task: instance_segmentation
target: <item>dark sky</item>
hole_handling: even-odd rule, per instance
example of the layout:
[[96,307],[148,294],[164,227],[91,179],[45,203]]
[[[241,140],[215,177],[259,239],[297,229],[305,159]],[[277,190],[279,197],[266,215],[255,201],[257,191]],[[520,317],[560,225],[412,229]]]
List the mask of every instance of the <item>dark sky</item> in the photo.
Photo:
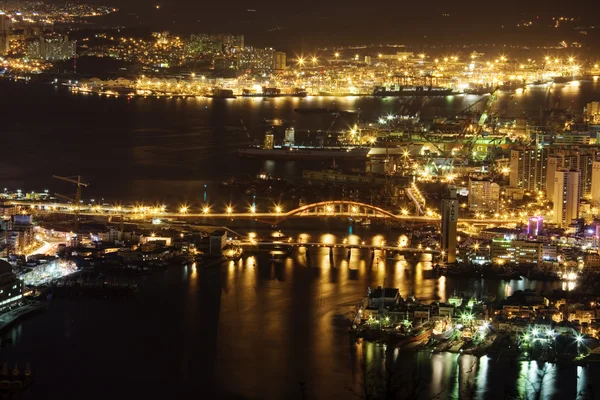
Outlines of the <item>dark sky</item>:
[[[592,20],[594,14],[600,11],[599,2],[569,2],[553,0],[547,1],[536,0],[480,1],[471,0],[455,2],[437,0],[408,2],[404,1],[328,0],[309,0],[303,1],[263,0],[189,1],[179,0],[111,0],[110,4],[122,8],[118,20],[128,25],[133,24],[185,33],[208,31],[242,32],[250,44],[295,48],[340,45],[354,43],[401,43],[406,42],[433,43],[454,42],[458,43],[497,42],[532,39],[554,41],[553,35],[561,38],[562,31],[547,32],[541,28],[549,23],[552,16],[570,16]],[[536,16],[540,17],[538,29],[518,30],[515,25],[522,20],[535,20]],[[565,33],[572,33],[574,27],[564,28]],[[92,0],[101,4],[102,0]]]

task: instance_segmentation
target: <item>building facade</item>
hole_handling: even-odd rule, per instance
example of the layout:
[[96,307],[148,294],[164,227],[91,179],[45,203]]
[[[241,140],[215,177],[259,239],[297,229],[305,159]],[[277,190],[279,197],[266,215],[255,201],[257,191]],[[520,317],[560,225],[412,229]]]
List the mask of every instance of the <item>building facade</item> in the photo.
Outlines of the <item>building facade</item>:
[[76,42],[68,39],[68,36],[50,38],[46,38],[40,35],[37,39],[28,42],[26,46],[26,52],[27,56],[33,59],[40,59],[50,61],[64,60],[74,58],[76,54]]
[[554,206],[553,222],[561,227],[568,227],[574,219],[578,218],[581,195],[579,180],[580,180],[580,174],[578,170],[558,169],[555,174],[553,202]]
[[480,180],[471,178],[469,181],[469,186],[468,205],[470,210],[477,211],[494,211],[498,210],[500,201],[500,186],[496,183],[489,180]]
[[447,195],[442,199],[441,210],[442,215],[441,232],[441,248],[446,254],[446,259],[448,263],[456,263],[457,237],[457,228],[458,214],[459,210],[458,205],[457,192],[455,187],[449,187]]
[[543,191],[546,187],[546,171],[549,151],[547,146],[537,145],[539,146],[531,146],[519,149],[511,150],[510,169],[510,187],[517,188],[521,188],[527,191]]

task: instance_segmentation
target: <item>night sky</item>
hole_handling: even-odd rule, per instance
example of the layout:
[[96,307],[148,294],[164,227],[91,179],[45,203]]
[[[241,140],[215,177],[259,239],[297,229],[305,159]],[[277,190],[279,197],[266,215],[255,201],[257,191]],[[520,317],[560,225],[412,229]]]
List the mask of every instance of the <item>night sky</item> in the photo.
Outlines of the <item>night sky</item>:
[[[108,4],[120,7],[121,13],[110,18],[123,24],[165,29],[182,33],[203,32],[232,32],[243,33],[250,44],[261,46],[269,45],[295,50],[317,46],[331,46],[360,43],[364,44],[371,43],[459,44],[470,43],[512,43],[520,41],[529,41],[534,44],[545,41],[554,43],[556,39],[580,40],[574,28],[577,24],[589,25],[595,22],[593,17],[600,9],[598,2],[575,2],[530,0],[524,1],[513,0],[498,2],[469,0],[454,2],[437,0],[408,2],[404,1],[314,0],[299,1],[265,0],[193,1],[177,0],[113,0]],[[566,16],[580,18],[577,23],[554,30],[547,29],[553,16]],[[537,21],[536,27],[525,30],[517,28],[517,23],[528,20]],[[94,0],[96,4],[103,0]],[[589,34],[585,39],[591,40]]]

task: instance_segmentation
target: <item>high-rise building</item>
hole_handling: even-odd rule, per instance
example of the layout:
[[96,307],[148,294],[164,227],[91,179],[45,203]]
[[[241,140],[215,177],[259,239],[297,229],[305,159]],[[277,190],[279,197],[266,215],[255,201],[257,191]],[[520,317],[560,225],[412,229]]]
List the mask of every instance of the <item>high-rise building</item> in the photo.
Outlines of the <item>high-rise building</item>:
[[583,197],[590,198],[592,191],[592,164],[597,157],[598,151],[595,147],[569,147],[549,156],[548,158],[546,172],[546,197],[551,200],[554,192],[554,177],[557,169],[562,168],[580,171],[580,190]]
[[441,210],[442,217],[441,230],[441,248],[446,254],[446,259],[448,263],[456,263],[457,235],[457,231],[458,211],[459,213],[457,194],[456,188],[452,186],[448,188],[448,194],[442,199]]
[[272,150],[274,147],[274,134],[271,132],[267,132],[265,136],[264,143],[264,147],[262,147],[266,150]]
[[26,52],[28,57],[36,59],[40,59],[52,61],[69,59],[75,57],[76,53],[76,42],[69,40],[67,36],[47,38],[41,36],[26,45]]
[[275,65],[276,57],[276,53],[274,49],[270,48],[260,49],[251,47],[247,47],[238,53],[238,68],[244,70],[250,70],[253,72],[264,72],[271,71]]
[[543,191],[546,187],[546,171],[548,155],[548,147],[539,145],[511,150],[510,175],[510,186],[516,188],[521,188],[527,191]]
[[489,180],[483,180],[470,178],[469,183],[468,205],[471,210],[476,211],[495,211],[499,208],[500,192],[500,188],[498,184]]
[[593,161],[592,171],[591,186],[591,198],[594,205],[600,205],[600,161]]
[[11,20],[7,15],[0,13],[0,56],[7,54],[9,49],[9,40],[10,26]]
[[580,171],[561,168],[556,171],[554,185],[554,194],[553,198],[554,208],[554,217],[553,222],[562,227],[566,227],[570,225],[573,219],[578,218],[581,194],[579,180],[580,182]]
[[287,64],[286,53],[280,51],[276,51],[278,52],[275,52],[275,58],[274,63],[273,70],[277,71],[281,71],[286,69]]
[[543,217],[541,216],[537,216],[535,217],[530,217],[528,222],[527,229],[527,235],[530,237],[536,237],[542,232],[543,226]]
[[0,12],[0,32],[9,32],[10,28],[11,20],[8,16],[3,13]]

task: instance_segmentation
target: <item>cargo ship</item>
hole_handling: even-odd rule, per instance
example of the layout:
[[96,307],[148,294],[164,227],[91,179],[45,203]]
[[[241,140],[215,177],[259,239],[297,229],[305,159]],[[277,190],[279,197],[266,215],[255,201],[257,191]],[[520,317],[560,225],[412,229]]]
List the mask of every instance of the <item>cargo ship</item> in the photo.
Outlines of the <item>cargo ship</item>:
[[305,89],[295,88],[292,93],[282,93],[281,89],[275,88],[263,87],[260,91],[247,89],[242,89],[242,97],[258,97],[265,98],[288,97],[306,97],[307,93]]
[[390,87],[380,86],[376,86],[373,91],[372,95],[376,97],[386,97],[388,96],[393,97],[416,96],[446,96],[453,95],[454,93],[453,89],[429,86],[394,86]]
[[354,148],[299,148],[285,147],[269,149],[265,149],[256,147],[242,148],[237,152],[241,157],[254,158],[260,158],[272,160],[285,159],[283,160],[304,159],[325,159],[348,160],[366,160],[369,152],[371,148],[364,148],[360,147]]
[[214,89],[209,97],[216,98],[236,98],[236,96],[234,95],[232,90],[228,89]]
[[358,114],[356,111],[342,110],[335,108],[324,108],[312,107],[310,108],[298,108],[294,109],[295,112],[302,115],[313,114],[323,114],[344,115],[348,115],[350,116]]

